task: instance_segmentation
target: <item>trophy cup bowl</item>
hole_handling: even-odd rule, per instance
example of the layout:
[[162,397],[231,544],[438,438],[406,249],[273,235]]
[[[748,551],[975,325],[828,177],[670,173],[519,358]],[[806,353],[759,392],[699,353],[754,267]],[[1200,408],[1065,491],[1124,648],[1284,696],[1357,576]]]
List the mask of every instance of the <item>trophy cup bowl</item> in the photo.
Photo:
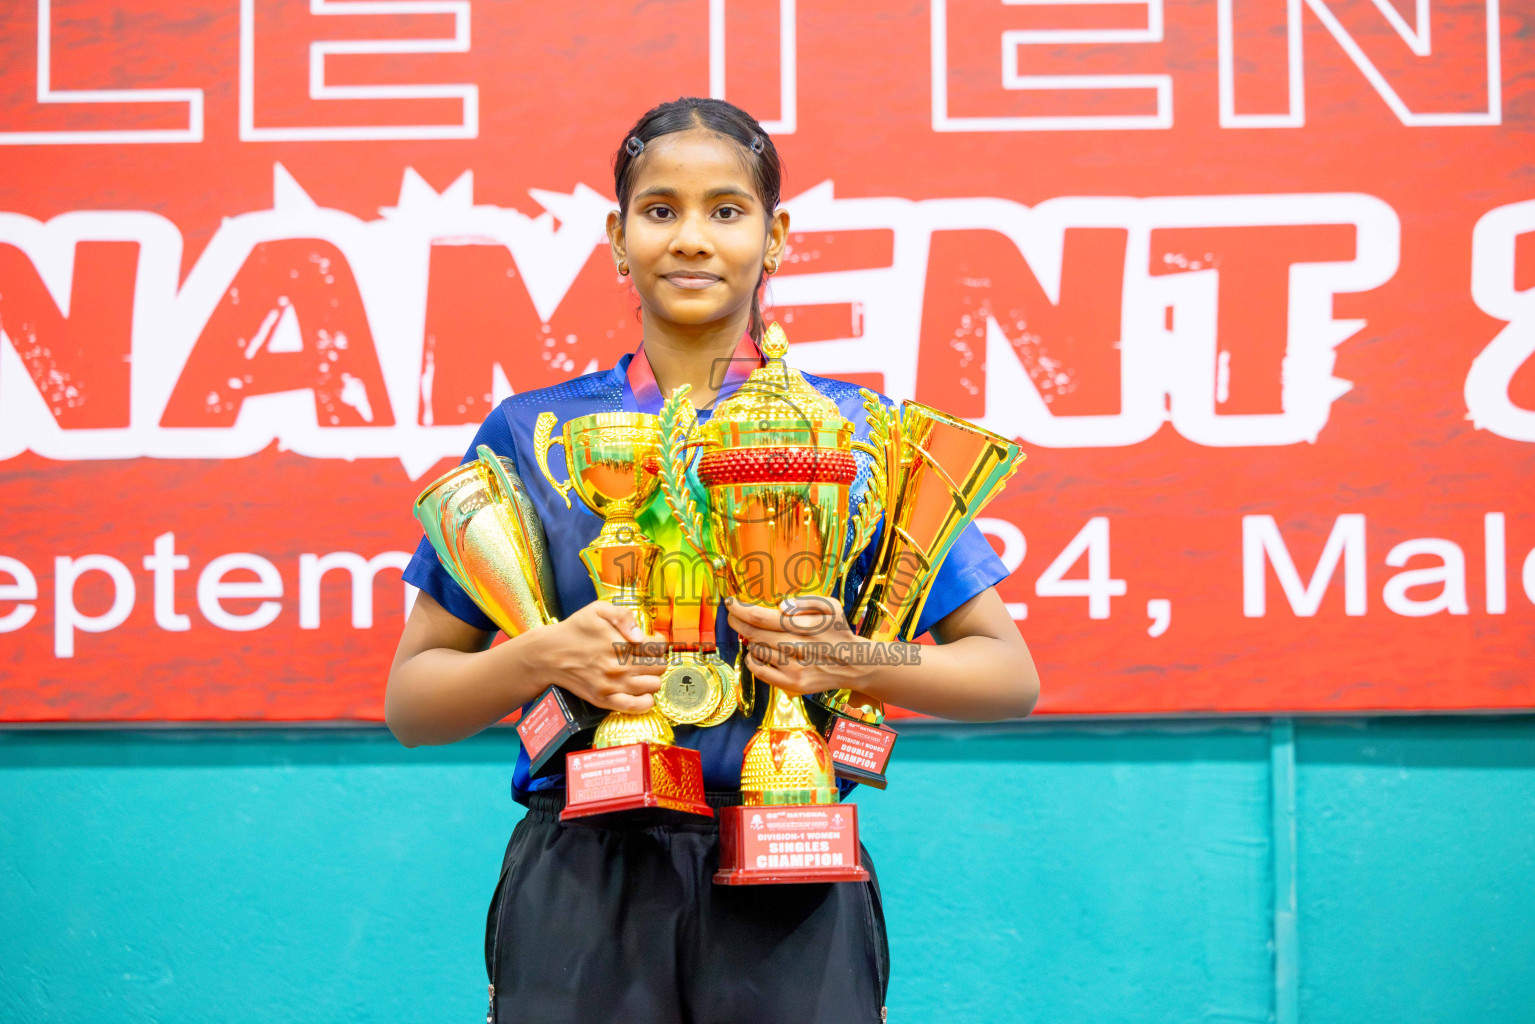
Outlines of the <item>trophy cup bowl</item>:
[[1025,457],[1017,444],[990,431],[917,402],[904,401],[898,427],[897,469],[887,501],[886,527],[868,580],[859,596],[853,628],[862,636],[883,641],[908,636],[921,614],[933,576],[961,533],[999,492]]
[[[661,466],[663,494],[688,541],[722,574],[725,592],[741,600],[770,606],[800,595],[830,596],[837,590],[849,560],[844,554],[850,522],[848,492],[857,470],[853,454],[852,427],[835,404],[782,362],[788,341],[775,323],[762,341],[767,363],[757,369],[734,395],[719,404],[709,422],[699,428],[684,385],[673,392],[661,412],[667,450]],[[868,879],[868,873],[858,862],[855,807],[841,805],[827,745],[810,724],[801,698],[770,686],[763,722],[742,754],[742,806],[721,809],[721,859],[716,884],[750,884]],[[689,449],[706,448],[692,468]]]
[[[566,420],[559,435],[552,433],[557,417],[551,412],[542,412],[536,420],[534,439],[536,462],[570,509],[572,489],[588,508],[604,521],[604,531],[635,525],[635,516],[654,497],[658,483],[657,472],[662,445],[659,422],[654,415],[630,412],[603,412]],[[563,447],[572,474],[566,482],[556,482],[547,465],[548,452],[556,445]]]
[[414,512],[444,568],[495,624],[510,637],[558,620],[559,611],[542,526],[511,459],[495,455],[487,446],[479,446],[477,459],[463,463],[429,484],[415,500]]
[[[479,446],[476,459],[464,463],[430,483],[415,500],[414,513],[444,568],[492,622],[510,638],[558,620],[560,611],[542,526],[512,459],[495,455],[487,446]],[[566,749],[581,745],[580,736],[589,735],[603,715],[601,710],[558,688],[551,688],[516,724],[536,777]]]
[[722,424],[717,448],[701,455],[696,474],[713,508],[709,545],[726,566],[728,588],[733,595],[754,603],[775,605],[786,598],[803,595],[830,595],[843,570],[842,549],[848,523],[848,489],[857,472],[850,446],[852,426],[844,421],[840,424],[761,421],[744,430],[741,424]]
[[[555,414],[543,411],[534,425],[535,458],[542,472],[571,508],[570,492],[604,522],[598,536],[579,553],[599,598],[632,610],[641,629],[650,632],[651,617],[647,603],[659,546],[642,532],[636,518],[656,495],[663,440],[657,416],[624,412],[598,413],[567,420],[558,436],[554,435]],[[590,750],[566,753],[567,803],[560,820],[577,820],[597,815],[620,815],[638,822],[664,819],[667,812],[713,816],[704,798],[700,753],[676,746],[664,698],[643,714],[610,711],[597,727]],[[563,447],[570,475],[567,481],[557,481],[548,466],[548,453],[555,444]],[[709,683],[707,674],[694,673],[681,681],[690,686]]]

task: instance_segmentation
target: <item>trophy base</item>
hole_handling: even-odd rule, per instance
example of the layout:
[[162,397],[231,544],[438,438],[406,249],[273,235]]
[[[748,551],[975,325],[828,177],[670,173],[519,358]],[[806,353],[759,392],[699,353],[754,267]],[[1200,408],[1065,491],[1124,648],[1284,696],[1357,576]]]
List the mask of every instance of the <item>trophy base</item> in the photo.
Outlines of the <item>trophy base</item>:
[[706,801],[699,752],[695,749],[642,742],[594,750],[571,752],[566,755],[566,806],[559,817],[562,822],[590,824],[606,827],[644,827],[715,814]]
[[589,747],[592,734],[607,712],[558,687],[550,687],[519,720],[515,727],[530,760],[530,778],[538,778],[557,773],[565,766],[564,754]]
[[887,725],[875,725],[839,714],[814,701],[805,701],[807,716],[827,743],[835,772],[838,777],[884,790],[887,785],[886,770],[898,733]]
[[870,874],[860,863],[856,805],[846,804],[772,806],[731,806],[720,809],[720,866],[712,881],[718,885],[815,883],[868,881]]

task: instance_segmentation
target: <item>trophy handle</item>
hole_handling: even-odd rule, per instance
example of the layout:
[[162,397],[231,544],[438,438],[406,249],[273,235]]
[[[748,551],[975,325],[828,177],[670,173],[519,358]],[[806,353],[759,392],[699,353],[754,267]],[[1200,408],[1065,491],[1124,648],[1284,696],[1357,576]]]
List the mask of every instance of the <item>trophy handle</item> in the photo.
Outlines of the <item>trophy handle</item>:
[[664,404],[660,415],[663,439],[660,473],[663,496],[686,541],[717,572],[716,560],[707,547],[703,516],[690,483],[687,451],[696,427],[696,412],[686,397],[691,388],[689,384],[678,385]]
[[848,574],[852,566],[867,546],[880,516],[884,513],[893,489],[892,468],[899,464],[894,451],[899,439],[899,424],[892,410],[881,401],[878,395],[868,389],[861,388],[870,441],[852,441],[852,447],[869,455],[873,462],[872,472],[861,503],[852,521],[852,542],[840,568],[842,600],[845,605]]
[[515,503],[517,493],[506,474],[505,470],[496,454],[487,445],[479,445],[475,451],[479,460],[494,477],[507,503]]
[[555,480],[547,465],[547,456],[551,447],[558,445],[565,447],[563,438],[553,436],[553,428],[557,418],[553,412],[546,411],[539,414],[535,424],[534,439],[535,460],[539,468],[551,484],[562,496],[568,508],[573,508],[569,493],[575,485],[568,479],[562,483]]
[[852,541],[839,570],[839,574],[846,574],[867,546],[876,523],[884,508],[884,497],[889,483],[885,480],[884,461],[879,448],[865,442],[853,441],[851,447],[872,456],[875,468],[865,489],[862,501],[852,519]]

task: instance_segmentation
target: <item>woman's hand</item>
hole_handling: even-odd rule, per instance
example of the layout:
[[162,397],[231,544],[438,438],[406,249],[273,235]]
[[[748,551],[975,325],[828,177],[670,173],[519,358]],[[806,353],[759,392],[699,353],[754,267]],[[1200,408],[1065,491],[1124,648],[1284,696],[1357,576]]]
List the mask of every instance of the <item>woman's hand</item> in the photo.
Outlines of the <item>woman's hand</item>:
[[642,713],[650,710],[661,684],[659,673],[665,663],[664,654],[645,652],[644,645],[663,642],[659,636],[648,636],[640,629],[631,610],[600,600],[591,602],[560,622],[529,632],[528,636],[538,638],[530,667],[541,674],[543,685],[558,685],[597,706],[621,712]]
[[787,601],[784,609],[750,604],[727,597],[730,623],[747,646],[746,664],[758,679],[791,693],[804,695],[845,688],[859,690],[873,663],[901,659],[902,653],[891,651],[886,658],[870,658],[875,642],[852,634],[840,604],[824,596],[804,596]]

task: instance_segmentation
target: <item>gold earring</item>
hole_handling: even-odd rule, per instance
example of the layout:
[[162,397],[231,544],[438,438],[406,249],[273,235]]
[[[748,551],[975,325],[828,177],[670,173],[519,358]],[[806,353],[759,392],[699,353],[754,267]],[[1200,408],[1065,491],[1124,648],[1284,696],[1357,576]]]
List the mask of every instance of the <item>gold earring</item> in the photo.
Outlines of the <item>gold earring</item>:
[[766,274],[772,275],[777,271],[779,264],[776,262],[771,262],[765,265]]
[[626,260],[620,259],[616,265],[618,273],[622,276],[628,276],[629,272],[629,267]]

